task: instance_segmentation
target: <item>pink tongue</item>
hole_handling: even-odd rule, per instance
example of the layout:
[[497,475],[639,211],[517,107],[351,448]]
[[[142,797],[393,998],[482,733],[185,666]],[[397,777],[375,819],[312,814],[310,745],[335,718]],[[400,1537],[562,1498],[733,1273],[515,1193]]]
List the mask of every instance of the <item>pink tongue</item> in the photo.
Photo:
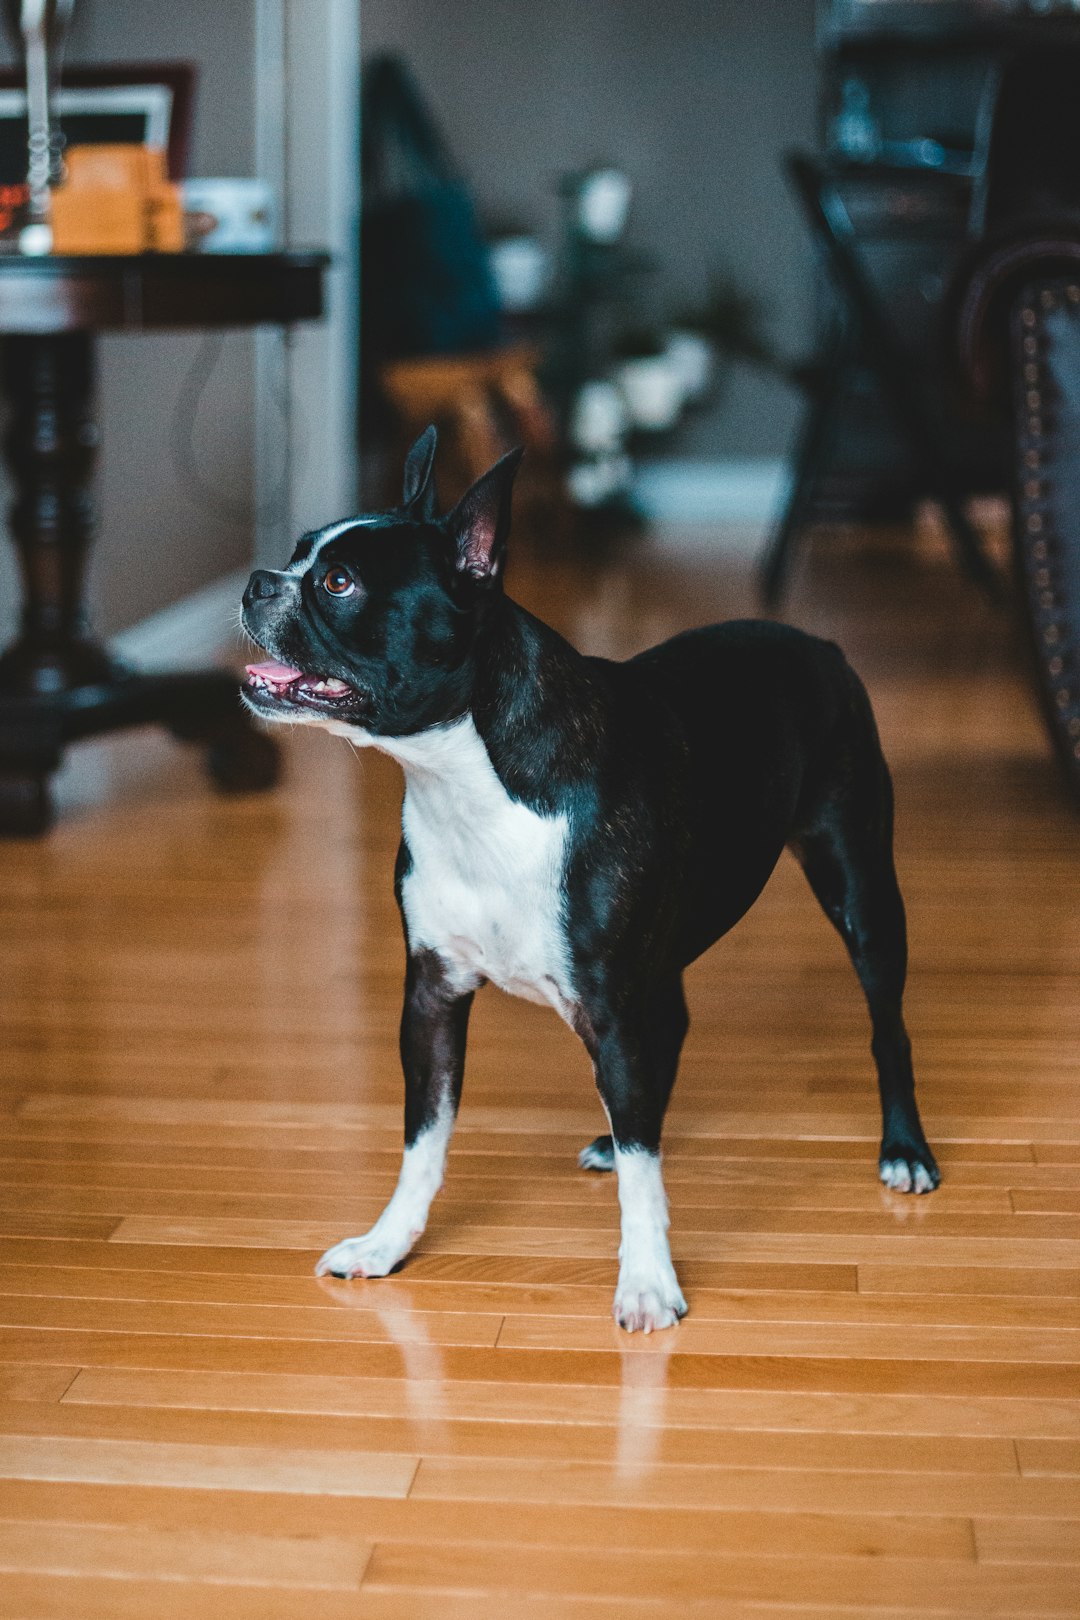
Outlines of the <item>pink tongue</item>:
[[303,671],[275,662],[246,665],[246,672],[250,675],[257,675],[273,685],[287,685],[303,677]]

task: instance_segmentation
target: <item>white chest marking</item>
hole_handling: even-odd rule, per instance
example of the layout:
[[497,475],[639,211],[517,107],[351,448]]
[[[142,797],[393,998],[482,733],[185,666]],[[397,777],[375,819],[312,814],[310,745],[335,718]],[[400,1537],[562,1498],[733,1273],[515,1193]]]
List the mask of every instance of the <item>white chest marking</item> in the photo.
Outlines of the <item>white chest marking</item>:
[[495,773],[485,747],[469,717],[409,738],[368,739],[400,761],[407,777],[402,826],[413,864],[403,883],[402,901],[412,947],[434,949],[451,969],[463,991],[487,979],[509,993],[553,1006],[569,1021],[574,998],[562,914],[562,885],[568,829],[565,816],[544,817],[510,798]]

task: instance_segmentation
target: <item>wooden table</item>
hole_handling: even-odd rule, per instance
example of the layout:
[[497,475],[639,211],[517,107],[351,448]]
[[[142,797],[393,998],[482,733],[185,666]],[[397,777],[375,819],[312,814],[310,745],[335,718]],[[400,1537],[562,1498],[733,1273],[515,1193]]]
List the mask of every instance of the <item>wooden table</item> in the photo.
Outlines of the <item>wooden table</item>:
[[262,789],[276,780],[277,758],[273,743],[250,726],[237,701],[236,679],[222,671],[141,675],[123,666],[90,632],[84,600],[85,570],[94,527],[92,484],[98,435],[93,413],[96,333],[282,325],[320,317],[326,255],[315,251],[266,254],[0,258],[0,391],[11,412],[2,450],[15,487],[9,530],[19,555],[23,589],[21,632],[0,659],[0,836],[40,834],[50,823],[49,779],[69,741],[125,726],[161,722],[181,739],[206,745],[210,775],[224,789]]

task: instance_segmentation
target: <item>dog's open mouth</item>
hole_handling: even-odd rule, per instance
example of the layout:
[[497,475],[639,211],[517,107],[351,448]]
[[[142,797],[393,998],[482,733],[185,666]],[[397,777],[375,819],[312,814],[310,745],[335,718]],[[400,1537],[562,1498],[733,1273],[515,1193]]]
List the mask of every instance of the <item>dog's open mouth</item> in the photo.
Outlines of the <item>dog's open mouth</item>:
[[257,700],[333,710],[337,708],[354,707],[361,702],[361,693],[338,677],[309,674],[288,665],[271,661],[246,666],[247,679],[245,685],[247,695]]

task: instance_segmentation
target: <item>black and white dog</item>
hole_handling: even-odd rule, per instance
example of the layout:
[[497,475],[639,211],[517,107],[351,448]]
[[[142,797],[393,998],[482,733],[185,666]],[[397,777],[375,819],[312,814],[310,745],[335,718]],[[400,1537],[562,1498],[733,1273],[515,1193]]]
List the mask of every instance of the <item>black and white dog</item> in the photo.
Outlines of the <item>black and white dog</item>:
[[406,779],[396,887],[408,949],[401,1046],[405,1083],[405,1150],[397,1188],[372,1230],[329,1249],[316,1270],[346,1277],[383,1277],[404,1259],[422,1232],[443,1174],[462,1084],[468,1018],[474,992],[486,982],[555,1008],[586,1044],[611,1129],[581,1153],[584,1168],[617,1170],[622,1232],[614,1315],[626,1330],[668,1328],[687,1311],[670,1255],[660,1153],[661,1129],[688,1023],[681,972],[741,918],[760,893],[786,845],[796,854],[820,903],[843,937],[869,1002],[883,1119],[879,1174],[888,1187],[923,1194],[940,1180],[919,1119],[902,1004],[906,967],[905,915],[892,860],[892,790],[866,691],[834,645],[774,623],[743,621],[689,631],[622,664],[585,656],[503,594],[501,584],[518,450],[501,459],[445,517],[435,516],[431,478],[436,432],[429,428],[407,456],[403,504],[397,510],[340,521],[301,539],[286,570],[254,572],[244,595],[243,626],[276,662],[250,665],[244,697],[252,711],[273,720],[315,723],[398,759]]

